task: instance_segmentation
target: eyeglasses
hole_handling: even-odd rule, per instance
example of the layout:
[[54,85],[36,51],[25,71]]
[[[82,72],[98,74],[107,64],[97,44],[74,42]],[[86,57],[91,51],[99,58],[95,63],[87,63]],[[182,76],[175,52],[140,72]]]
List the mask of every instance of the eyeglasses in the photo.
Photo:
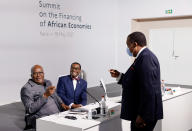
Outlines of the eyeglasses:
[[78,67],[71,67],[71,70],[80,70],[80,68]]
[[35,76],[39,75],[43,75],[45,73],[43,72],[33,72],[34,77]]

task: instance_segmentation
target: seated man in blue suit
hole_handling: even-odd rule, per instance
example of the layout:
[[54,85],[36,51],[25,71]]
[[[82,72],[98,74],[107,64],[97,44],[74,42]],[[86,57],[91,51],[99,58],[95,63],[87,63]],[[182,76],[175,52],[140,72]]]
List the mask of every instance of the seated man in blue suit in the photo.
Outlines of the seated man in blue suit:
[[77,108],[86,105],[87,101],[87,96],[86,92],[87,88],[87,82],[79,77],[79,75],[81,71],[81,65],[79,63],[75,62],[71,64],[70,75],[60,77],[58,81],[57,88],[57,92],[58,94],[66,105],[69,105],[70,108]]

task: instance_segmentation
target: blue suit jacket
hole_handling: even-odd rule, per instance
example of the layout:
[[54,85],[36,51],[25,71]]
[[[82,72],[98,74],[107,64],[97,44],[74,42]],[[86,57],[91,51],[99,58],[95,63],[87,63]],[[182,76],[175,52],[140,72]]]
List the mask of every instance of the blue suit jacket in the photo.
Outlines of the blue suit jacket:
[[57,93],[61,98],[66,105],[70,105],[71,103],[78,104],[86,105],[87,103],[87,96],[86,92],[87,88],[87,82],[85,80],[81,79],[77,81],[76,89],[74,90],[72,79],[70,75],[66,75],[68,76],[63,76],[59,78],[57,86]]
[[153,121],[155,120],[162,119],[163,117],[163,113],[162,100],[160,82],[160,68],[158,60],[154,54],[147,48],[142,51],[138,57],[130,67],[125,74],[122,74],[122,76],[119,82],[117,83],[122,84],[123,91],[122,94],[122,101],[121,118],[124,119],[128,120],[135,121],[137,116],[139,115],[147,122]]

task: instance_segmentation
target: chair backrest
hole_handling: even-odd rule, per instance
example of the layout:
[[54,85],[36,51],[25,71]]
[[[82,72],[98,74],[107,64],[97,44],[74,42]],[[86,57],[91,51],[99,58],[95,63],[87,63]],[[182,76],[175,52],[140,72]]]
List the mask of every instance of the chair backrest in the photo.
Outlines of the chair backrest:
[[[96,87],[87,88],[87,90],[94,98],[95,96],[95,100],[96,98],[99,102],[101,100],[101,96],[105,95],[104,94],[104,92],[103,88],[102,88],[99,86],[94,86]],[[96,102],[92,97],[87,94],[87,104],[93,103]]]
[[[106,84],[107,95],[108,97],[112,97],[121,96],[122,89],[121,85],[120,85],[116,83],[109,83],[111,84]],[[104,89],[99,86],[97,86],[88,88],[87,87],[87,91],[99,101],[101,100],[101,97],[105,95],[104,90]],[[91,96],[87,95],[87,104],[92,103],[96,102],[95,101]]]

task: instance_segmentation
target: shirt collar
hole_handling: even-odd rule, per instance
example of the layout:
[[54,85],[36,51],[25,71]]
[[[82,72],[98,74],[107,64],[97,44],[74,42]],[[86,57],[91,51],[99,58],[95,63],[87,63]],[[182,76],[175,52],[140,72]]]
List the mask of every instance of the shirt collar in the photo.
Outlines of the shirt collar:
[[44,84],[43,85],[39,84],[38,84],[31,79],[29,79],[28,82],[31,86],[39,85],[44,86],[46,86],[47,82],[46,84],[46,80],[44,80]]
[[137,59],[141,52],[146,48],[148,47],[145,46],[143,47],[142,47],[135,58],[136,59]]
[[77,76],[78,77],[72,78],[71,76],[72,80],[76,80],[77,81],[81,79]]
[[28,82],[31,86],[34,86],[38,84],[36,83],[31,79],[29,79]]

